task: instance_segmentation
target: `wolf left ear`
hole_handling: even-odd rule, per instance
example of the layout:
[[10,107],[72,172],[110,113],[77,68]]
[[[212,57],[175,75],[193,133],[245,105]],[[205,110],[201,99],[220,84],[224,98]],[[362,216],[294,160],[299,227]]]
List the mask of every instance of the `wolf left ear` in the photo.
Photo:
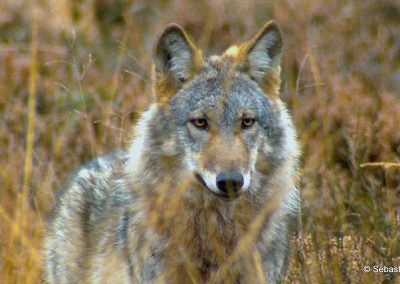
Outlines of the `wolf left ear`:
[[263,27],[251,40],[247,42],[244,68],[251,78],[260,84],[264,83],[266,79],[271,77],[271,75],[278,76],[279,78],[280,68],[280,61],[282,50],[282,34],[278,25],[275,21],[270,21],[263,26]]
[[162,88],[161,92],[163,93],[167,90],[179,89],[180,86],[191,77],[201,61],[201,53],[195,46],[183,29],[178,24],[168,24],[161,34],[155,46],[153,59],[154,63],[155,83]]

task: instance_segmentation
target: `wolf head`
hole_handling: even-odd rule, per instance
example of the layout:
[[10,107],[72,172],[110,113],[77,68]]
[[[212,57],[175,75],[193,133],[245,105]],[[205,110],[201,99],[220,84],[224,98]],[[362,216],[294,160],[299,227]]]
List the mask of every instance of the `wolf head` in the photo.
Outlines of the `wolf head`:
[[[257,190],[260,184],[267,181],[285,162],[296,155],[296,147],[295,134],[285,108],[279,99],[280,71],[280,60],[282,48],[282,34],[276,22],[270,21],[255,35],[249,41],[230,47],[222,55],[205,58],[182,28],[175,24],[168,25],[160,36],[154,50],[153,81],[153,93],[157,110],[150,114],[147,122],[137,128],[136,136],[153,136],[146,140],[158,143],[138,142],[148,144],[149,153],[164,157],[174,157],[166,160],[174,160],[173,167],[179,164],[205,189],[223,198],[233,199],[245,192]],[[133,145],[132,149],[136,147],[144,145]]]

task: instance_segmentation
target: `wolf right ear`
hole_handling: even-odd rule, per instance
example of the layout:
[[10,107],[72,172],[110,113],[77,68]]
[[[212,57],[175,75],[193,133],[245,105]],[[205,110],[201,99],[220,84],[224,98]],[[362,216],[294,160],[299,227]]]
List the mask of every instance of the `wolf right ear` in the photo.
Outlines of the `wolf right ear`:
[[155,46],[154,53],[154,69],[156,85],[163,86],[162,91],[173,88],[178,90],[180,86],[191,77],[201,63],[202,59],[201,53],[195,46],[183,29],[178,24],[168,24],[161,34]]
[[279,79],[280,67],[280,62],[282,50],[282,34],[278,24],[274,21],[268,21],[255,36],[243,45],[244,51],[241,56],[241,69],[245,72],[255,81],[267,91],[267,93],[278,93],[280,78]]
[[247,41],[245,60],[245,70],[251,78],[261,84],[263,84],[265,80],[271,76],[271,72],[278,76],[280,72],[280,61],[282,50],[282,34],[278,24],[274,21],[268,21],[261,29],[248,43]]

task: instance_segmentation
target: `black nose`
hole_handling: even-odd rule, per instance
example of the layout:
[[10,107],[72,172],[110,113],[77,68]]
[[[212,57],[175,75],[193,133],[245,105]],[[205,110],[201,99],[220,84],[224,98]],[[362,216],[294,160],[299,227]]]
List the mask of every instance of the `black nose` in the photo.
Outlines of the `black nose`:
[[239,192],[242,187],[244,182],[242,174],[236,171],[231,171],[227,172],[219,173],[216,178],[217,187],[224,193],[231,196],[234,195]]

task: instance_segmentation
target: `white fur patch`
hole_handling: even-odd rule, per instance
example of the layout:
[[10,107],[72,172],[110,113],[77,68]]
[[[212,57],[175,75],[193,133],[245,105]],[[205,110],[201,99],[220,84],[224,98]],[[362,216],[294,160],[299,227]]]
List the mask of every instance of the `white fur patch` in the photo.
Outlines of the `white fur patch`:
[[251,176],[249,171],[248,173],[244,174],[243,177],[244,181],[241,191],[243,191],[243,192],[247,190],[249,187],[251,180]]
[[134,128],[134,136],[133,140],[129,149],[129,156],[127,165],[126,170],[128,174],[137,173],[141,172],[142,158],[143,154],[148,150],[146,141],[148,140],[148,123],[154,116],[157,111],[157,107],[156,104],[152,104],[146,112],[143,113],[141,118],[138,123]]
[[218,188],[216,184],[216,174],[208,171],[204,171],[202,174],[202,177],[207,187],[214,192],[218,194],[220,194],[220,190]]
[[236,45],[234,45],[230,47],[225,51],[225,54],[232,57],[236,57],[238,55],[239,49]]
[[283,128],[285,132],[284,138],[284,142],[285,146],[283,148],[282,156],[283,156],[285,160],[293,158],[297,159],[300,153],[299,145],[298,144],[297,139],[297,135],[293,127],[293,124],[291,119],[282,101],[277,101],[277,104],[280,110],[280,118],[282,125]]
[[186,153],[186,155],[184,161],[185,165],[189,172],[195,172],[195,171],[197,167],[193,159],[192,155],[189,154],[191,153]]

